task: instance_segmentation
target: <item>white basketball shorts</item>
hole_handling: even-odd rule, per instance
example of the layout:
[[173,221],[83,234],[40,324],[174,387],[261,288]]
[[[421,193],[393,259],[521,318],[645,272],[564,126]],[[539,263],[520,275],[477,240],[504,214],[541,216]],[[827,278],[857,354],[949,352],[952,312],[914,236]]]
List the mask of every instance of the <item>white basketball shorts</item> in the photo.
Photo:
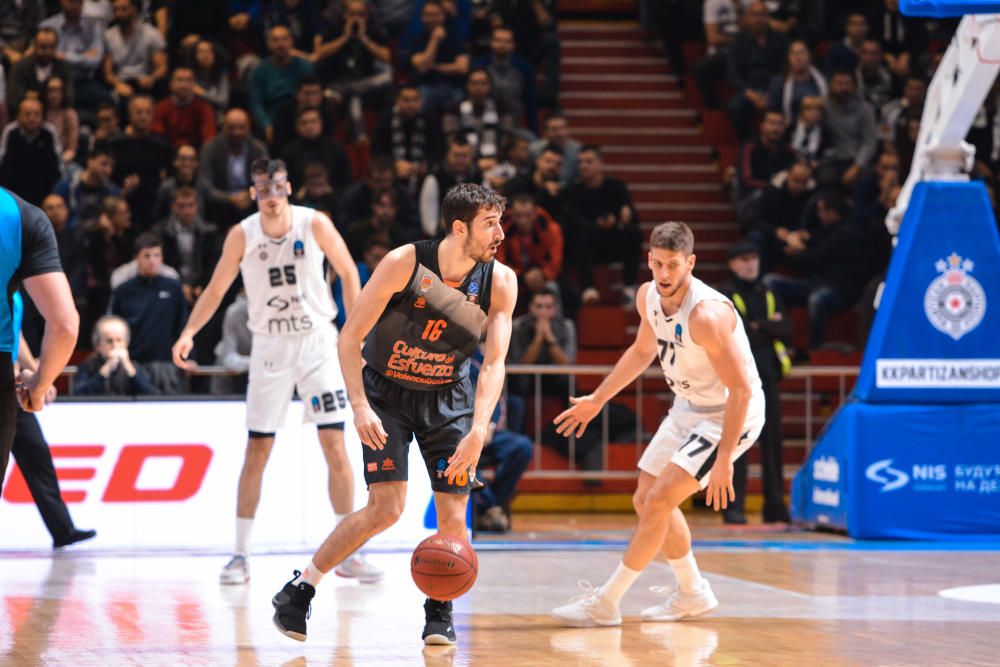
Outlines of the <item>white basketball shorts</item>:
[[[674,463],[697,479],[703,489],[707,486],[712,466],[715,462],[718,444],[722,434],[724,409],[703,409],[692,405],[684,399],[677,397],[667,416],[661,424],[638,462],[638,469],[657,477],[669,463]],[[738,445],[735,451],[734,460],[745,453],[758,438],[764,424],[764,394],[758,390],[751,399],[746,419]]]
[[283,425],[289,404],[296,388],[305,408],[304,422],[325,425],[344,423],[351,414],[339,362],[337,347],[338,331],[331,325],[306,334],[282,336],[253,335],[247,395],[247,427],[250,432],[273,433]]

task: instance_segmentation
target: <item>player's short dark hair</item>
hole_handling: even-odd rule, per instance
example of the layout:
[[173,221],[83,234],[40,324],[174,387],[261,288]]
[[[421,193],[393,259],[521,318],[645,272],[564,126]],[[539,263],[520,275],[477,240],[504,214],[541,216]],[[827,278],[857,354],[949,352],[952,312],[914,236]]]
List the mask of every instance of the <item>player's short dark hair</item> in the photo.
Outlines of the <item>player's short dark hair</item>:
[[469,225],[481,210],[494,210],[502,216],[506,205],[506,198],[491,189],[475,183],[461,183],[450,188],[444,198],[441,209],[443,222],[447,233],[451,234],[455,220],[460,220]]
[[259,158],[252,163],[251,168],[251,177],[261,176],[265,176],[269,178],[273,178],[275,174],[282,173],[288,174],[287,166],[283,160],[279,159]]
[[147,231],[139,235],[134,242],[134,254],[138,255],[142,250],[164,246],[162,238],[157,232]]
[[579,155],[585,152],[591,152],[597,155],[598,159],[603,159],[603,154],[601,146],[593,143],[583,144],[579,151]]
[[651,234],[649,244],[651,248],[657,248],[672,251],[679,251],[686,255],[692,255],[694,247],[694,237],[692,231],[688,225],[682,222],[674,221],[667,221],[655,227]]

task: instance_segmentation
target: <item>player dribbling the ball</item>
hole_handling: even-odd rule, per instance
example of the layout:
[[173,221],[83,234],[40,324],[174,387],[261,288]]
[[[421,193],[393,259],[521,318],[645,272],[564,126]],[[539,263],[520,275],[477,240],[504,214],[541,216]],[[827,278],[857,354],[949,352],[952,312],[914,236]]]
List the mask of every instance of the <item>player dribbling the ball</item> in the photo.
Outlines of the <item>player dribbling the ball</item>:
[[[274,625],[285,635],[304,642],[311,600],[322,577],[372,537],[395,524],[405,505],[409,442],[415,437],[431,480],[440,532],[466,538],[465,516],[476,465],[486,439],[491,416],[502,389],[518,283],[512,270],[493,259],[504,236],[500,223],[506,199],[476,184],[459,184],[448,191],[441,206],[448,233],[445,238],[404,245],[386,255],[362,291],[343,328],[338,345],[342,370],[362,443],[369,498],[367,506],[345,518],[317,550],[311,562],[274,596]],[[454,644],[456,639],[451,617],[451,602],[426,599],[423,641],[428,644]],[[475,390],[469,377],[469,357],[475,353],[485,327],[485,356]]]

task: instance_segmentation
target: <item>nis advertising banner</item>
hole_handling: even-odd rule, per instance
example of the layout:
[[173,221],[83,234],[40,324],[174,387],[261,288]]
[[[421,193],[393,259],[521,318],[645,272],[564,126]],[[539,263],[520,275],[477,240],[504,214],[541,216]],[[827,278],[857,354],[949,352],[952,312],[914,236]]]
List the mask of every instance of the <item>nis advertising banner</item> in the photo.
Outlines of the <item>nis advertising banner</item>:
[[[96,547],[229,549],[233,546],[237,485],[246,446],[245,406],[243,402],[134,402],[126,403],[54,403],[37,415],[51,448],[62,494],[78,527],[97,529]],[[328,497],[327,468],[313,426],[302,424],[302,403],[291,404],[284,429],[279,430],[263,480],[262,494],[251,539],[252,549],[315,549],[333,528],[334,514]],[[5,528],[0,535],[0,548],[50,547],[51,540],[33,503],[21,471],[12,458],[0,499],[0,514]],[[373,546],[411,546],[431,533],[423,524],[432,494],[422,458],[412,446],[406,510],[398,524],[372,541]],[[367,503],[367,490],[363,477],[361,444],[352,425],[348,424],[345,444],[354,474],[355,510]]]

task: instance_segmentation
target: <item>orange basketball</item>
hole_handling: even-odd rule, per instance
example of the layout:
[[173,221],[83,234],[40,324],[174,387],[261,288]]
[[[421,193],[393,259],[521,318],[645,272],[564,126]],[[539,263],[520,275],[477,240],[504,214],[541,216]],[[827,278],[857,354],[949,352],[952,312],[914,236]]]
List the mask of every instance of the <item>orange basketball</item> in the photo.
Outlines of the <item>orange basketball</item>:
[[474,550],[463,538],[453,535],[446,535],[438,533],[423,540],[414,550],[411,560],[411,574],[417,587],[431,599],[443,601],[453,600],[468,591],[476,581],[478,570],[478,559]]

